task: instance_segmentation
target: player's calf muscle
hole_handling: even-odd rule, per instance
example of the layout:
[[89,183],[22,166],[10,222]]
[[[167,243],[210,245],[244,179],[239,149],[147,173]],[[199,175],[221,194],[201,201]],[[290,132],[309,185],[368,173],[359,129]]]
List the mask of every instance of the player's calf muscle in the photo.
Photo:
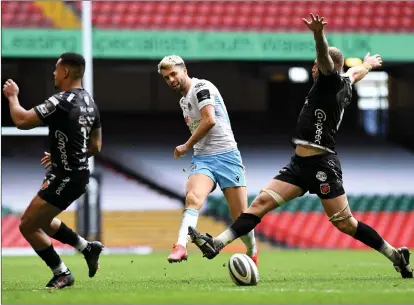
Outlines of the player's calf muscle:
[[43,231],[50,236],[52,236],[58,231],[60,227],[62,222],[58,218],[54,218],[49,224],[45,224],[42,228]]
[[334,222],[333,223],[334,226],[340,231],[348,235],[353,236],[355,235],[357,227],[358,222],[357,221],[354,217],[351,217],[347,219]]
[[245,207],[241,208],[238,206],[236,206],[236,207],[229,204],[229,208],[232,219],[235,220],[243,213],[247,211],[247,204]]
[[248,207],[247,195],[246,191],[246,187],[242,187],[236,186],[238,187],[229,187],[222,190],[224,194],[229,207],[230,213],[233,220],[235,220],[243,213],[247,211]]

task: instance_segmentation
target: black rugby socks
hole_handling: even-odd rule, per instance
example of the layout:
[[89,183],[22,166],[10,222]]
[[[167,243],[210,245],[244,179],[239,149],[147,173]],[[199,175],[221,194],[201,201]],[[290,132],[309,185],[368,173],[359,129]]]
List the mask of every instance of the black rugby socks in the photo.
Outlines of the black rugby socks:
[[230,227],[230,228],[235,234],[238,237],[245,235],[254,229],[261,221],[260,217],[257,216],[252,214],[246,213],[242,213],[238,218]]
[[61,222],[61,224],[59,228],[56,232],[52,237],[57,240],[65,244],[72,245],[70,246],[76,247],[76,245],[78,241],[78,236],[75,232],[65,225],[65,223]]
[[236,239],[247,234],[253,230],[256,225],[260,223],[261,219],[257,216],[252,214],[246,213],[242,213],[233,224],[229,228],[214,239],[215,245],[221,248],[229,244]]
[[68,227],[62,222],[59,228],[52,238],[53,238],[63,243],[68,244],[75,248],[81,252],[87,247],[88,242]]
[[378,251],[380,251],[380,250],[384,243],[384,241],[378,233],[371,227],[360,221],[358,221],[356,233],[355,232],[354,238],[360,241],[366,245]]
[[354,238],[360,241],[366,245],[376,250],[381,253],[394,263],[398,263],[400,260],[400,256],[396,249],[387,243],[373,228],[366,224],[362,222],[358,221],[357,230],[355,234]]
[[42,258],[49,267],[52,270],[54,274],[60,274],[68,271],[67,267],[65,265],[62,261],[52,245],[47,248],[43,250],[35,250],[35,252],[40,256],[38,257]]

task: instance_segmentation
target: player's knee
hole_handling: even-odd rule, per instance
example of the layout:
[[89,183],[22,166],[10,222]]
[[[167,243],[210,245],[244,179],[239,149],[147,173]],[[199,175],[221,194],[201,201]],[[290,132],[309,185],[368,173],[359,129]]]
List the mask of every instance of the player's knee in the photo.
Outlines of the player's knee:
[[22,218],[19,225],[19,229],[21,233],[23,236],[27,236],[28,234],[32,233],[32,226],[30,221],[26,218]]
[[260,196],[259,194],[253,201],[251,205],[251,208],[259,209],[263,209],[267,204],[268,206],[269,200],[265,199],[264,196]]
[[262,217],[268,212],[272,210],[278,206],[278,203],[273,196],[269,195],[267,191],[262,191],[254,200],[251,205],[247,211],[249,213],[253,214],[257,216]]
[[351,217],[346,219],[333,222],[332,222],[335,227],[340,231],[348,235],[354,236],[353,235],[355,234],[357,226],[357,222],[355,218]]
[[259,195],[254,200],[252,204],[255,208],[268,209],[272,209],[285,203],[285,200],[277,193],[269,189],[263,189]]
[[53,229],[49,223],[49,225],[45,224],[46,225],[43,225],[41,229],[47,234],[47,235],[52,236],[56,233],[57,229],[56,231],[54,228]]
[[189,191],[186,196],[185,201],[185,208],[200,209],[203,203],[201,198],[193,191]]

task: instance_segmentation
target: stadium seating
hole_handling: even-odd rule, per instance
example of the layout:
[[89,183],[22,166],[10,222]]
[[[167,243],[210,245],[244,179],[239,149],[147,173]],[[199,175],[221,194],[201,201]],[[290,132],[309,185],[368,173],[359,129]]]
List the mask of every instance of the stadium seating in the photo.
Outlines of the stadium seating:
[[51,20],[45,17],[40,7],[36,6],[33,1],[1,1],[1,7],[2,27],[14,27],[21,28],[19,27],[30,28],[54,28],[53,24]]
[[[188,1],[93,1],[93,23],[98,28],[141,29],[209,30],[232,31],[305,31],[301,18],[311,12],[318,13],[328,17],[330,31],[351,32],[414,32],[414,1],[408,1],[379,1],[247,1],[210,1],[206,2]],[[42,15],[41,10],[30,2],[8,2],[2,1],[2,7],[3,27],[52,27],[50,21]],[[75,5],[80,12],[82,7],[81,1],[75,1]]]
[[[318,248],[343,249],[347,248],[360,249],[367,249],[366,246],[352,238],[343,234],[334,228],[323,211],[322,206],[316,196],[305,196],[294,200],[271,213],[267,214],[256,228],[256,233],[260,236],[276,245],[294,248]],[[414,196],[408,195],[365,196],[348,196],[354,217],[372,226],[389,242],[395,246],[403,246],[414,247],[414,237],[412,233],[414,229]],[[226,220],[230,220],[229,211],[224,198],[212,197],[209,201],[207,214]],[[253,200],[254,196],[250,196],[249,203]]]
[[[302,31],[306,29],[303,25],[301,18],[305,16],[310,12],[316,12],[329,17],[330,31],[407,32],[412,32],[414,28],[414,2],[408,1],[396,1],[391,4],[387,1],[259,1],[210,1],[206,2],[186,1],[143,1],[138,2],[118,1],[95,1],[93,5],[93,22],[99,28],[184,29],[212,30],[287,31]],[[82,4],[77,3],[79,10]]]

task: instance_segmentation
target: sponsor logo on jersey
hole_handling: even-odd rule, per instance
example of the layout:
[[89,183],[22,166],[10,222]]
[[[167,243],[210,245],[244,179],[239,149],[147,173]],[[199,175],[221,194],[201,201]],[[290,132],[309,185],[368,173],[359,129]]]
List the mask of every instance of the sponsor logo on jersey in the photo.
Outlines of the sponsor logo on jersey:
[[205,100],[207,100],[211,98],[210,95],[210,91],[208,89],[204,89],[200,91],[196,94],[198,102],[199,103]]
[[194,132],[198,127],[200,123],[201,120],[195,120],[190,123],[188,125],[191,133],[195,133]]
[[42,185],[41,188],[41,190],[44,190],[49,186],[50,182],[49,180],[45,180]]
[[322,194],[328,194],[330,191],[330,185],[327,183],[324,183],[320,184],[320,190]]
[[72,171],[72,170],[69,165],[67,152],[66,149],[66,144],[68,141],[68,137],[62,132],[58,130],[56,130],[55,134],[55,138],[58,140],[58,144],[57,148],[59,148],[61,161],[63,165],[65,170]]
[[67,98],[67,101],[70,102],[71,102],[74,97],[75,97],[75,94],[71,93]]
[[199,83],[195,85],[195,89],[198,89],[206,85],[206,83],[202,82]]
[[61,183],[56,191],[56,194],[59,195],[61,194],[61,192],[69,181],[70,181],[70,177],[65,177],[67,178],[62,179],[62,183]]
[[318,171],[316,175],[316,177],[319,181],[323,182],[327,180],[327,175],[326,173],[322,171]]
[[58,103],[59,102],[55,103],[56,102],[51,100],[52,98],[57,101],[57,99],[53,97],[52,97],[48,100],[47,100],[42,104],[37,106],[37,108],[43,118],[45,118],[50,115],[56,111],[56,106]]
[[88,116],[86,118],[90,125],[93,125],[95,118],[96,117],[92,117]]
[[316,109],[315,112],[316,121],[315,126],[316,127],[315,134],[315,140],[314,142],[320,145],[321,145],[321,141],[323,132],[323,124],[326,120],[327,117],[325,112],[324,111],[320,109]]
[[90,113],[94,112],[94,108],[92,107],[90,107],[80,106],[80,111],[82,112],[86,112]]
[[78,123],[81,125],[86,125],[87,123],[87,119],[83,116],[82,115],[80,116],[79,117]]
[[329,160],[328,163],[329,166],[333,168],[336,166],[335,162],[333,160]]

